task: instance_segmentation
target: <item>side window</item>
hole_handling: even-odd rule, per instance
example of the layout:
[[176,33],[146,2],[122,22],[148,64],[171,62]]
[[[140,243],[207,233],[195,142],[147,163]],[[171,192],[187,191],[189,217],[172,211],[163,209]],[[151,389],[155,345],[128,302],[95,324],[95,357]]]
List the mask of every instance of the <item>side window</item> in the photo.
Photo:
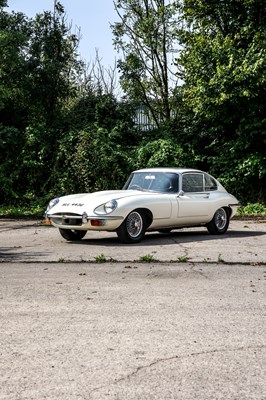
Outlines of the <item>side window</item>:
[[208,174],[204,174],[205,191],[210,191],[217,190],[217,184],[215,180],[209,175]]
[[185,193],[186,192],[200,192],[204,191],[203,182],[203,174],[197,173],[187,173],[189,174],[184,174],[183,176],[182,183],[183,181],[182,188]]
[[177,174],[169,173],[159,173],[155,175],[155,178],[150,188],[152,190],[154,190],[163,193],[173,193],[178,192],[178,176]]

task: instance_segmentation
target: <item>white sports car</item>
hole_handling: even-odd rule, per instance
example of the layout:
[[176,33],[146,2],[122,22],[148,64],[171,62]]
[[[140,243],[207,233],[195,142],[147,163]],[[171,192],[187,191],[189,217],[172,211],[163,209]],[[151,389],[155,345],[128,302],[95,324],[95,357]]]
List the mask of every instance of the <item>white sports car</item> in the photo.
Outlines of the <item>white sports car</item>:
[[199,170],[174,168],[149,168],[133,171],[122,190],[110,190],[91,193],[75,194],[61,197],[51,200],[45,213],[47,222],[58,228],[63,238],[69,241],[81,240],[88,230],[107,231],[115,231],[122,242],[127,243],[136,243],[141,241],[147,231],[169,232],[174,229],[196,226],[206,226],[210,234],[223,234],[228,230],[229,220],[235,215],[239,202],[235,197],[227,192],[223,186],[212,176]]

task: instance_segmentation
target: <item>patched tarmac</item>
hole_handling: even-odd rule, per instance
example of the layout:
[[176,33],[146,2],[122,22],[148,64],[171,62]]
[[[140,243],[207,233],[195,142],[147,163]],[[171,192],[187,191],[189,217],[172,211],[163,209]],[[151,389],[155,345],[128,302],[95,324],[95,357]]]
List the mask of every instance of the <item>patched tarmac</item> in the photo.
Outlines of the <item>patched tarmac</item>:
[[42,221],[34,220],[24,220],[0,219],[0,261],[11,262],[93,262],[101,260],[117,262],[129,262],[145,260],[168,262],[205,262],[262,264],[266,262],[266,223],[264,218],[253,220],[235,220],[231,221],[228,232],[224,235],[210,235],[204,227],[175,230],[168,234],[162,234],[158,232],[148,233],[141,243],[127,245],[120,243],[115,233],[105,232],[88,232],[83,240],[75,242],[68,242],[63,239],[56,228],[44,225]]

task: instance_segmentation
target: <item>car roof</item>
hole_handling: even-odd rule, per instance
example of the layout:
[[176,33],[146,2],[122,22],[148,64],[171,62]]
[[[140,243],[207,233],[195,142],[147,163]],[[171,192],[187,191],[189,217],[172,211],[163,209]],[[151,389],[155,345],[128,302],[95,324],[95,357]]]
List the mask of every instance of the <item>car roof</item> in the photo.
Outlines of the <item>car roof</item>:
[[142,172],[156,172],[173,173],[177,173],[181,174],[183,173],[192,172],[203,173],[203,171],[195,169],[184,168],[166,167],[160,167],[156,168],[145,168],[133,171],[133,173]]

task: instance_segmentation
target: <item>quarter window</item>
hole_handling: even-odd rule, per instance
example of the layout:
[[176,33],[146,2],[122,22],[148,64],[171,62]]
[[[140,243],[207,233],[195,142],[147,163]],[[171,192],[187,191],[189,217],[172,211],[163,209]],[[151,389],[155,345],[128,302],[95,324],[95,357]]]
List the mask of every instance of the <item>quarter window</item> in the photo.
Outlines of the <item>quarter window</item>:
[[217,184],[215,180],[210,175],[206,174],[204,174],[205,190],[206,191],[210,191],[217,190]]

